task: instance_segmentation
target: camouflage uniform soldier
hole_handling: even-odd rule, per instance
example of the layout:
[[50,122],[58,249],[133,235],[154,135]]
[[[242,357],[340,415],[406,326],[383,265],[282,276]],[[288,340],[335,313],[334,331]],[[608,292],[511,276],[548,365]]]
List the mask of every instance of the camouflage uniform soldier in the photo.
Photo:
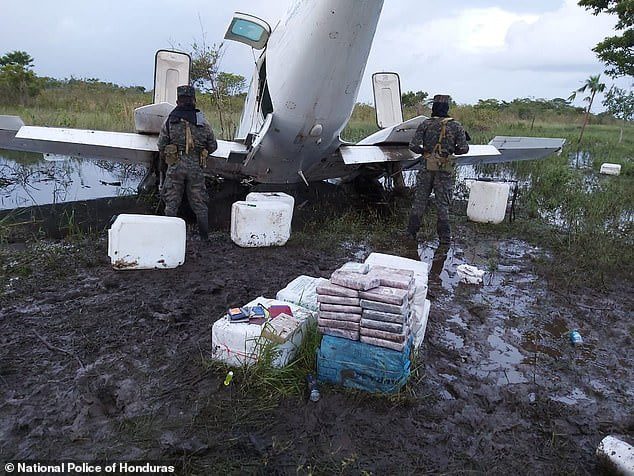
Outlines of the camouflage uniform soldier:
[[176,216],[185,191],[191,208],[196,215],[201,239],[208,240],[208,198],[203,171],[206,167],[208,156],[217,149],[217,143],[210,125],[199,110],[195,108],[195,89],[190,86],[178,86],[177,91],[177,105],[163,125],[158,140],[158,147],[161,159],[167,166],[166,177],[161,190],[162,196],[165,202],[165,216]]
[[449,218],[449,209],[453,193],[454,154],[466,154],[469,149],[466,132],[460,123],[448,117],[449,105],[449,96],[435,95],[432,109],[432,117],[420,124],[408,148],[414,152],[423,155],[423,165],[417,176],[416,190],[415,197],[410,216],[407,232],[415,239],[421,224],[421,219],[426,209],[432,189],[435,193],[438,213],[437,228],[439,239],[441,245],[449,245],[451,238],[451,234]]

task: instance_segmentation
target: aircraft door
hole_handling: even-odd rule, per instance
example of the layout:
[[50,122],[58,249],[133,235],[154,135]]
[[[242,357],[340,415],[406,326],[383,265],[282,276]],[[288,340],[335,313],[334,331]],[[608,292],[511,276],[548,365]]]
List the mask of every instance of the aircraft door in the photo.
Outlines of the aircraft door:
[[243,165],[246,166],[257,153],[261,147],[262,141],[269,130],[273,119],[273,113],[267,115],[265,121],[263,125],[257,134],[253,134],[253,141],[250,147],[250,150],[245,160]]
[[228,29],[224,38],[246,44],[257,50],[263,49],[267,43],[271,33],[271,28],[269,24],[263,20],[251,15],[236,12]]
[[403,122],[400,81],[398,74],[394,73],[375,73],[372,78],[374,93],[375,105],[378,127],[384,129],[399,124]]
[[176,105],[177,93],[177,86],[189,84],[190,78],[191,59],[188,54],[174,51],[164,50],[160,50],[156,53],[155,60],[154,94],[153,101],[154,104],[165,103]]

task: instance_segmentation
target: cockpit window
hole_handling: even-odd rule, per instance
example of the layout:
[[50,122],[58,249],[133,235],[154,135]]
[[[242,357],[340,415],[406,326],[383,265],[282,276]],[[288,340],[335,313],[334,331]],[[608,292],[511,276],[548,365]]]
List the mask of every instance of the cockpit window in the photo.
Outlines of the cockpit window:
[[232,34],[243,37],[251,41],[258,42],[264,37],[267,33],[263,27],[252,22],[245,20],[240,19],[236,19],[233,23],[231,30]]
[[249,15],[240,13],[236,13],[225,35],[225,39],[236,41],[247,44],[253,48],[259,50],[263,49],[266,45],[271,32],[270,26],[264,21],[256,17]]

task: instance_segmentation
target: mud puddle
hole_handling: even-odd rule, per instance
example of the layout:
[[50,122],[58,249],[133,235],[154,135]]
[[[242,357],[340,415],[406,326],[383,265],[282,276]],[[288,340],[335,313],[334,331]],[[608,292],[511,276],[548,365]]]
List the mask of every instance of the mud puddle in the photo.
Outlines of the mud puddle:
[[[629,287],[609,293],[583,288],[570,296],[538,274],[534,261],[548,258],[547,252],[520,240],[495,240],[460,224],[455,231],[458,240],[445,253],[438,253],[435,244],[419,246],[420,257],[433,265],[428,289],[432,305],[426,337],[407,390],[398,398],[372,397],[331,387],[321,388],[322,398],[316,405],[297,395],[270,397],[247,391],[238,377],[231,387],[222,385],[226,372],[209,364],[211,326],[227,308],[261,295],[272,296],[298,275],[326,276],[349,259],[363,260],[372,250],[367,244],[345,239],[339,248],[325,251],[293,242],[283,248],[246,250],[235,247],[223,231],[209,245],[189,240],[185,266],[165,272],[117,272],[110,268],[104,239],[71,242],[47,241],[2,250],[2,292],[0,302],[0,452],[6,459],[153,460],[176,462],[181,473],[374,474],[466,473],[497,474],[511,470],[521,474],[597,474],[593,450],[607,433],[632,435],[634,406],[631,293]],[[481,286],[459,284],[455,270],[463,262],[488,271]],[[319,191],[299,209],[310,215],[313,201],[338,202],[337,196]],[[566,335],[572,328],[580,330],[585,344],[575,348]],[[302,219],[292,225],[301,230]]]

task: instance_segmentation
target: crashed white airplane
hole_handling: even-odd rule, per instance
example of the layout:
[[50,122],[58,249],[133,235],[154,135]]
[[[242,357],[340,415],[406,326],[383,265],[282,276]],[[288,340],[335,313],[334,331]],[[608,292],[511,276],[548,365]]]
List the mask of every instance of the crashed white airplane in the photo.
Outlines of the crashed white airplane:
[[[395,73],[378,73],[373,76],[377,122],[381,130],[356,144],[345,143],[340,136],[352,114],[383,5],[383,0],[295,0],[284,18],[273,29],[264,21],[250,15],[236,14],[224,38],[247,44],[259,53],[239,128],[234,141],[218,141],[219,146],[208,163],[207,173],[233,179],[250,179],[258,183],[283,184],[317,181],[332,178],[353,178],[361,174],[377,176],[397,170],[415,167],[421,157],[409,151],[408,145],[418,126],[426,118],[422,116],[403,122],[400,85]],[[0,148],[145,164],[156,169],[157,137],[161,125],[175,104],[176,86],[189,82],[190,57],[183,53],[159,51],[156,56],[154,94],[154,104],[140,108],[135,113],[136,133],[123,133],[27,126],[16,116],[0,116]],[[472,145],[468,154],[458,157],[457,165],[541,159],[562,148],[564,139],[496,137],[487,145]]]

